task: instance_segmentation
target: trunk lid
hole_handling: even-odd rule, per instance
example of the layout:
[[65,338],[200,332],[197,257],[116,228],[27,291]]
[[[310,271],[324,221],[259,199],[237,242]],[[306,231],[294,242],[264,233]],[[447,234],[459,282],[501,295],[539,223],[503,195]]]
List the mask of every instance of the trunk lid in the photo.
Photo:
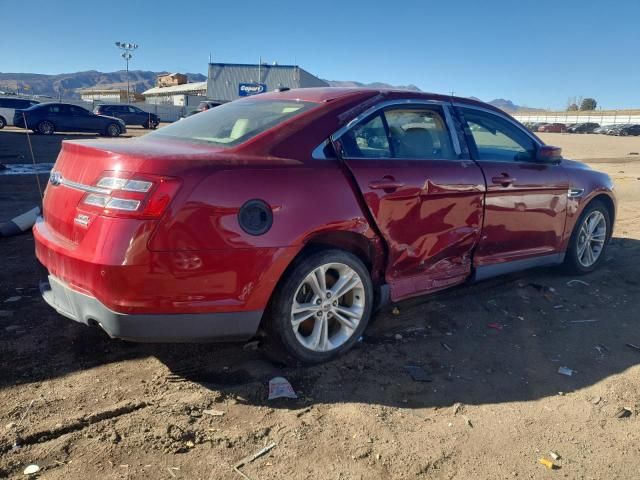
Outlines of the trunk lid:
[[193,188],[203,177],[203,168],[231,168],[245,166],[267,165],[298,162],[270,157],[249,157],[239,154],[235,150],[187,142],[141,138],[137,139],[64,141],[60,153],[52,170],[43,201],[43,215],[48,228],[62,239],[75,244],[80,242],[88,230],[87,226],[78,221],[78,216],[87,213],[80,203],[87,192],[85,188],[95,186],[105,172],[126,172],[179,178],[182,183],[182,190]]

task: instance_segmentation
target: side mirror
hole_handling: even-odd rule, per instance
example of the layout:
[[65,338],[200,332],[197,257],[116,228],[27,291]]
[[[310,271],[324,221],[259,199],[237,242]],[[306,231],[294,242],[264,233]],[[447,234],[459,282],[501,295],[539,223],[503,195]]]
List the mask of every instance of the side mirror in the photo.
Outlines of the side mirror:
[[544,145],[539,147],[536,153],[536,161],[540,163],[559,163],[562,159],[562,149],[559,147]]

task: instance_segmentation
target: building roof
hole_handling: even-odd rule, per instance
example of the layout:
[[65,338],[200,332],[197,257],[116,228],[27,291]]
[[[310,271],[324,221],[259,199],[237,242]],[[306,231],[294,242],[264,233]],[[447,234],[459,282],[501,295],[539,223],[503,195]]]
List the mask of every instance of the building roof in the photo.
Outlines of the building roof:
[[148,96],[152,95],[156,95],[185,94],[192,92],[201,92],[207,90],[207,81],[204,82],[197,82],[187,83],[180,85],[171,86],[165,87],[154,87],[143,92],[142,91],[142,95]]

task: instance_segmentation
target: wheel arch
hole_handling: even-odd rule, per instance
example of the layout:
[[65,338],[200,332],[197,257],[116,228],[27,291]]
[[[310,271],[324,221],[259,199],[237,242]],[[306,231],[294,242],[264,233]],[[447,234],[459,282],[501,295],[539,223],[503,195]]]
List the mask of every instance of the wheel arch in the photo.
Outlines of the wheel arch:
[[387,293],[382,292],[382,287],[384,283],[384,268],[386,256],[386,250],[383,241],[376,236],[369,237],[361,233],[345,230],[336,230],[320,232],[310,235],[282,273],[272,291],[264,314],[261,321],[260,329],[268,317],[272,302],[283,282],[299,260],[310,254],[325,250],[337,249],[351,253],[361,260],[369,272],[374,288],[375,304],[384,303]]
[[603,203],[607,209],[610,218],[611,227],[609,233],[609,240],[613,233],[613,226],[615,225],[616,209],[616,205],[614,200],[609,194],[604,192],[600,192],[590,198],[585,202],[576,218],[579,218],[585,210],[595,201],[599,201]]

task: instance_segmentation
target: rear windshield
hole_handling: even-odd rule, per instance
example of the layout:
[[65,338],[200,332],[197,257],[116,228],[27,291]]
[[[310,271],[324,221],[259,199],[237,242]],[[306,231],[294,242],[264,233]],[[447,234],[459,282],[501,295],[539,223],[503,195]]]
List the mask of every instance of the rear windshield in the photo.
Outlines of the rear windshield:
[[224,147],[231,147],[246,141],[267,130],[314,107],[315,103],[292,100],[244,100],[228,103],[178,121],[149,134],[150,136],[188,140],[194,142],[212,144]]

